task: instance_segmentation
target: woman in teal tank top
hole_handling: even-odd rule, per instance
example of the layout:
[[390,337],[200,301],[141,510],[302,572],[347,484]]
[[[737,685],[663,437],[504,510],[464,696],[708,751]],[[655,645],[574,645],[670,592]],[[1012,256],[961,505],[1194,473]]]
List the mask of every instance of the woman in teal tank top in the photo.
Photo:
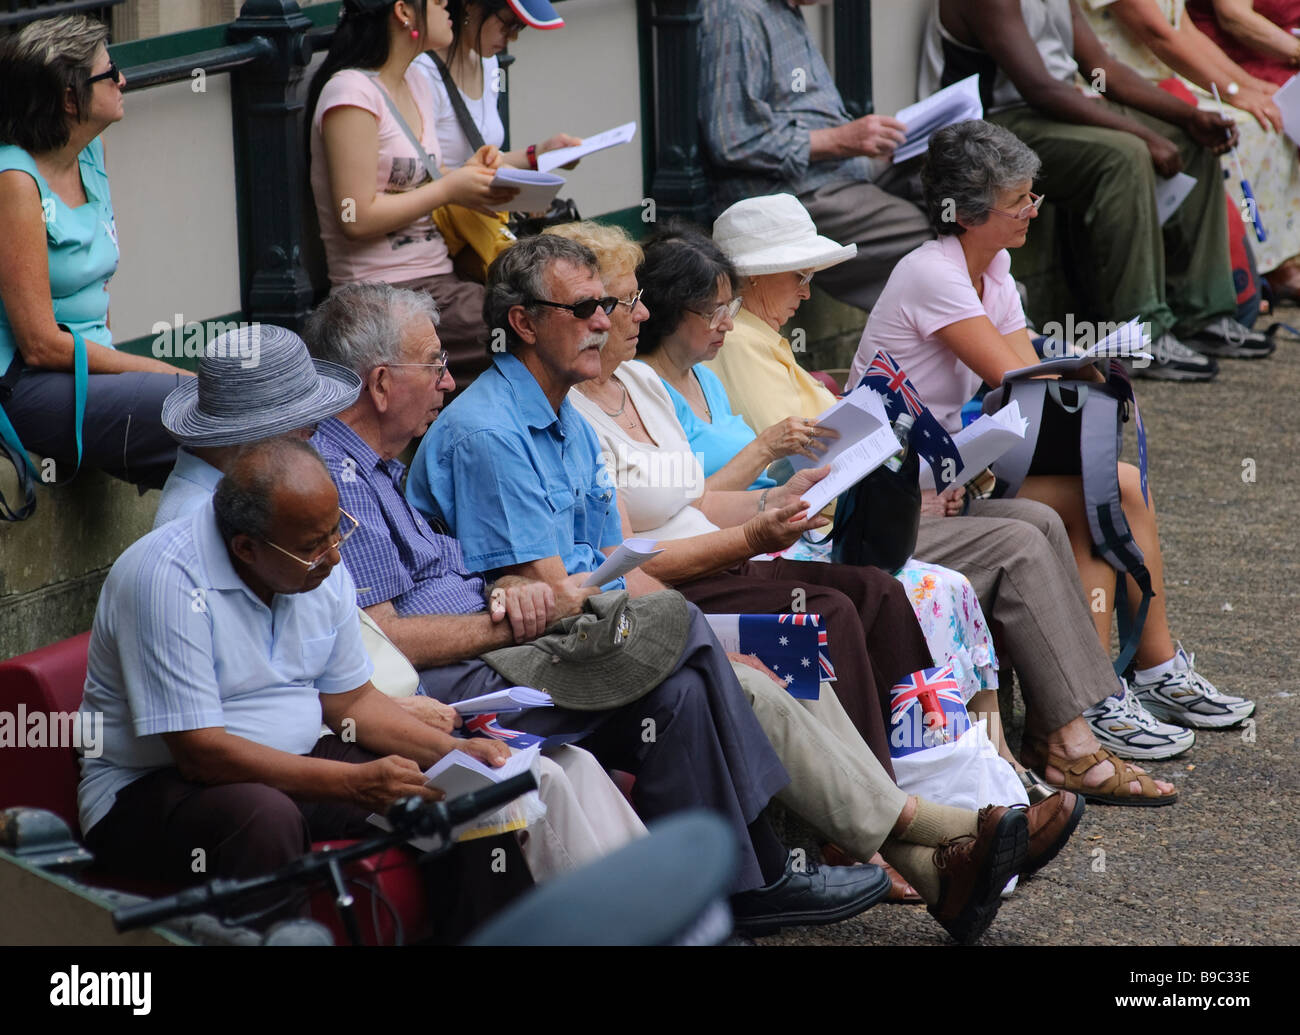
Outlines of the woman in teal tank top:
[[[118,265],[118,244],[100,133],[123,116],[123,78],[107,55],[107,28],[91,19],[79,16],[37,21],[0,43],[0,224],[6,228],[6,246],[0,250],[0,435],[15,462],[24,463],[16,444],[34,455],[43,480],[63,480],[73,475],[79,461],[144,487],[160,487],[175,460],[175,445],[160,424],[161,402],[184,372],[163,362],[114,350],[108,324],[109,282]],[[77,429],[79,353],[84,354],[84,414]]]

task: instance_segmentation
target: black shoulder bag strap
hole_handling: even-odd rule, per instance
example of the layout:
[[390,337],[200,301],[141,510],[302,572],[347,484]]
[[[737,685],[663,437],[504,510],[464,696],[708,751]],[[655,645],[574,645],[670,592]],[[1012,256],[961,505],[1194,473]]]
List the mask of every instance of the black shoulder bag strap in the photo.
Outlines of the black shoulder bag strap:
[[[447,66],[435,52],[431,50],[426,52],[434,63],[438,70],[460,126],[470,144],[472,153],[476,153],[485,143],[476,123],[470,115],[461,92],[455,83]],[[484,90],[486,91],[488,87],[485,79]]]

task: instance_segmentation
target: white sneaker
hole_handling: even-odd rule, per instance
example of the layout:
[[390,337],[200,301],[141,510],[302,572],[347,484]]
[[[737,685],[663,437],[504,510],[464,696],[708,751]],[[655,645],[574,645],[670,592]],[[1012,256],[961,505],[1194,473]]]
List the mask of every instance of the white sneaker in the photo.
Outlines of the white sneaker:
[[1179,643],[1174,660],[1173,671],[1152,682],[1142,683],[1135,678],[1131,688],[1134,694],[1151,713],[1161,719],[1188,727],[1220,729],[1238,725],[1253,714],[1256,706],[1251,700],[1222,693],[1194,670],[1194,655],[1188,657]]
[[1191,730],[1160,722],[1144,708],[1136,693],[1132,692],[1121,679],[1121,694],[1108,697],[1082,714],[1100,743],[1122,758],[1136,760],[1165,760],[1181,755],[1195,743],[1195,733]]

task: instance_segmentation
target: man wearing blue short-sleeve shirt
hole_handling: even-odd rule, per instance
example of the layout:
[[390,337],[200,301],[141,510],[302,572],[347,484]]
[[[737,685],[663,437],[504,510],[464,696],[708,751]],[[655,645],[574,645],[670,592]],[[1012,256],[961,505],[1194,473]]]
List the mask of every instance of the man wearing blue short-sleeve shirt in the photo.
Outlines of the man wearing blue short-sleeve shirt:
[[[219,876],[246,877],[271,871],[308,851],[312,841],[373,834],[366,817],[405,796],[433,797],[421,772],[454,747],[496,766],[509,755],[506,746],[493,740],[458,741],[411,716],[373,687],[356,611],[356,588],[338,553],[354,527],[318,454],[300,440],[280,438],[250,446],[231,466],[212,499],[192,516],[161,527],[128,548],[111,570],[101,595],[91,637],[83,712],[104,714],[103,754],[83,759],[77,806],[86,842],[106,871],[184,884]],[[322,723],[349,736],[319,735]]]

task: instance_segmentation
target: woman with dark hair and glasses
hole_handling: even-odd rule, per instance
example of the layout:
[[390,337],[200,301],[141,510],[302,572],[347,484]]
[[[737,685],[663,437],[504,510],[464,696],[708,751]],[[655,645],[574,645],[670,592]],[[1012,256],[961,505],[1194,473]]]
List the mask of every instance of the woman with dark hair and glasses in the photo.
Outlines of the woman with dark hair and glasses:
[[[107,27],[89,18],[78,16],[36,21],[0,42],[0,225],[5,239],[0,251],[0,427],[12,453],[19,453],[14,438],[28,451],[54,461],[54,477],[68,478],[79,461],[144,487],[161,487],[174,462],[176,447],[160,423],[162,401],[184,371],[157,360],[115,351],[108,323],[109,282],[120,260],[101,132],[123,117],[123,78],[107,54]],[[78,365],[88,375],[79,391]]]
[[[432,219],[432,210],[449,202],[486,212],[506,207],[516,193],[490,187],[501,158],[496,148],[487,144],[458,168],[446,169],[438,139],[436,105],[427,78],[411,65],[426,48],[447,46],[453,36],[444,0],[343,0],[341,17],[327,56],[313,78],[308,95],[311,183],[332,287],[372,280],[428,292],[438,303],[441,316],[439,330],[455,369],[471,377],[488,365],[487,330],[482,318],[483,286],[456,276],[448,249]],[[434,180],[426,168],[425,155],[444,173]]]
[[[563,28],[564,22],[548,0],[446,0],[453,33],[450,43],[434,49],[438,58],[449,71],[452,83],[448,85],[431,53],[427,52],[416,59],[415,66],[427,76],[437,104],[437,133],[443,156],[449,167],[464,164],[475,150],[460,123],[449,95],[449,87],[458,90],[467,111],[484,143],[503,148],[506,133],[498,109],[498,98],[504,86],[497,56],[526,28],[549,30]],[[582,143],[581,139],[561,132],[536,144],[502,153],[502,163],[521,169],[536,169],[538,154]]]

